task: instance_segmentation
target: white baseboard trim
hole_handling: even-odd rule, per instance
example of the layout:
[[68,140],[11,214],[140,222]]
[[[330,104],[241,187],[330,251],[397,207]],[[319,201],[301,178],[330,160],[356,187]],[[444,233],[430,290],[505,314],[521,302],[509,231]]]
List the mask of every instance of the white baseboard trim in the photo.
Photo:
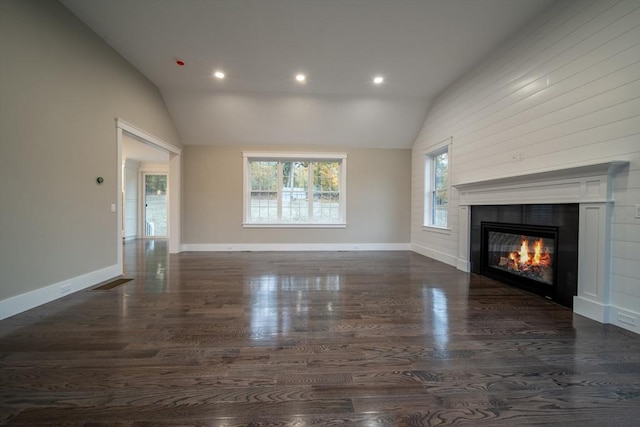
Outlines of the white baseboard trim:
[[576,296],[573,301],[573,309],[574,313],[578,314],[601,323],[612,324],[621,328],[640,334],[640,313],[608,304],[604,304]]
[[456,266],[457,269],[467,273],[471,272],[471,264],[470,262],[459,259],[457,259]]
[[458,261],[457,257],[448,254],[429,248],[415,244],[411,244],[411,250],[426,257],[431,258],[449,265],[457,268]]
[[575,296],[573,300],[573,309],[574,313],[578,314],[601,323],[609,323],[609,314],[610,306],[594,301],[583,298],[584,297]]
[[111,266],[46,286],[42,288],[2,300],[0,302],[0,320],[10,317],[49,302],[86,288],[122,275],[121,266],[116,264]]
[[192,251],[196,252],[200,251],[223,252],[256,251],[256,252],[267,251],[398,251],[411,250],[411,245],[408,243],[334,243],[325,244],[321,243],[297,244],[270,244],[248,243],[210,244],[181,244],[181,251]]

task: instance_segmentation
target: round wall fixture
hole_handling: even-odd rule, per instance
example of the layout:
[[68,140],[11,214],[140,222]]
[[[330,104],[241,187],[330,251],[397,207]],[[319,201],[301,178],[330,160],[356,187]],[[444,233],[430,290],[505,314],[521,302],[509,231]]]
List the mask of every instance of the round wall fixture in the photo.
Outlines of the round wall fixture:
[[104,181],[103,177],[97,177],[96,181],[98,184],[102,184]]

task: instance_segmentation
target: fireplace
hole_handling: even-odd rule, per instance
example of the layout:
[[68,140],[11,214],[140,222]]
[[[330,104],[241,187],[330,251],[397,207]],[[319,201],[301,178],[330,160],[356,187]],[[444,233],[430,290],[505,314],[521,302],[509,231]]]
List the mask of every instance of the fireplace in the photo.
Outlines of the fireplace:
[[579,205],[575,204],[522,204],[524,205],[473,206],[471,212],[471,271],[553,300],[567,307],[572,307],[573,299],[577,294]]
[[481,268],[482,274],[525,289],[549,298],[554,298],[556,293],[557,251],[558,227],[540,226],[486,222],[481,222]]
[[[614,199],[614,176],[620,172],[629,168],[629,161],[608,161],[599,163],[559,165],[549,165],[548,169],[523,173],[517,164],[505,166],[492,172],[500,174],[477,179],[475,170],[466,175],[462,172],[456,177],[458,181],[451,186],[458,191],[458,255],[451,260],[460,270],[482,274],[480,267],[481,222],[552,226],[558,226],[557,253],[555,274],[555,300],[568,307],[572,307],[575,313],[605,323],[610,323],[638,332],[636,324],[624,323],[619,318],[636,318],[633,312],[619,308],[611,299],[611,228]],[[570,204],[576,212],[570,217],[564,217],[554,210]],[[528,205],[535,208],[521,208]],[[442,260],[448,260],[443,253]],[[509,208],[515,205],[519,208]]]

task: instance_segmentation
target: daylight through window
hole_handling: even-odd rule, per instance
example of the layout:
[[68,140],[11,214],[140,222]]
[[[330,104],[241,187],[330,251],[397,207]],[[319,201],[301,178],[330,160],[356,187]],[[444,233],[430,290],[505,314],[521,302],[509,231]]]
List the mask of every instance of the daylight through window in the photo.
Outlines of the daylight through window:
[[346,155],[318,155],[307,157],[303,155],[280,155],[274,156],[256,153],[251,154],[245,153],[245,225],[266,225],[281,226],[285,225],[316,226],[345,225],[345,183]]
[[448,184],[449,170],[449,152],[448,147],[444,149],[427,155],[426,169],[427,185],[428,191],[425,198],[425,225],[447,228],[448,224],[448,218],[449,182]]

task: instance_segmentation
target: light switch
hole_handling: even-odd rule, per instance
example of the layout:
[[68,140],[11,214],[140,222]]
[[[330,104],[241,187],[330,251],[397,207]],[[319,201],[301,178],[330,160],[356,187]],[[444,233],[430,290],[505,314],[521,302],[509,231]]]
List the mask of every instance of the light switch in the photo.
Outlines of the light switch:
[[111,212],[114,213],[116,212],[116,204],[111,204]]

